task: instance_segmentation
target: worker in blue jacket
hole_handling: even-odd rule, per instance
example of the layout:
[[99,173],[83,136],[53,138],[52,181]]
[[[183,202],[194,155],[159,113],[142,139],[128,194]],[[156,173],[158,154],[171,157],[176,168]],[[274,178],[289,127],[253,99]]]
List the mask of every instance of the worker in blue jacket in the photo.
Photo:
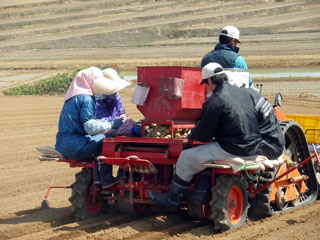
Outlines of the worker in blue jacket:
[[[217,44],[213,50],[205,55],[202,60],[201,65],[202,68],[209,63],[213,62],[219,64],[223,67],[225,71],[229,70],[234,72],[238,71],[242,72],[246,69],[248,71],[248,67],[246,62],[243,57],[239,55],[239,47],[237,47],[238,43],[242,43],[239,38],[240,32],[237,28],[233,26],[227,25],[221,31],[219,37],[219,44]],[[248,86],[248,87],[252,87],[252,81],[250,76],[248,72]]]

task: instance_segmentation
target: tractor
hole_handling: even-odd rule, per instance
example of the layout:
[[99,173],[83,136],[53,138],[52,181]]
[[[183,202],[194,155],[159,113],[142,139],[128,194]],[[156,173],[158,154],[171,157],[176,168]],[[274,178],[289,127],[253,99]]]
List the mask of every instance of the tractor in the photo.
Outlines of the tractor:
[[[140,136],[120,136],[103,139],[102,155],[98,159],[117,168],[123,168],[126,172],[125,177],[117,184],[105,189],[93,183],[95,158],[84,162],[65,158],[51,148],[40,148],[42,161],[50,158],[82,169],[75,177],[75,182],[70,186],[53,186],[53,181],[47,192],[44,205],[48,205],[47,199],[51,188],[72,188],[72,194],[70,200],[75,218],[80,221],[90,217],[96,216],[106,211],[108,207],[116,207],[122,212],[130,214],[137,214],[156,211],[158,205],[150,199],[149,193],[151,189],[165,194],[169,189],[177,160],[182,150],[207,143],[188,141],[187,134],[195,125],[207,93],[204,85],[199,84],[202,80],[200,68],[175,66],[156,66],[152,67],[138,67],[137,84],[132,100],[144,117],[140,122]],[[293,121],[288,121],[280,111],[276,109],[277,105],[281,105],[281,96],[277,94],[275,104],[275,109],[285,138],[285,147],[281,161],[267,168],[255,167],[246,162],[239,165],[236,172],[232,164],[225,163],[208,162],[206,166],[212,174],[212,189],[204,204],[200,205],[185,200],[180,207],[187,207],[188,215],[192,218],[205,220],[213,224],[215,231],[220,232],[239,227],[243,225],[248,217],[255,219],[268,217],[278,212],[286,211],[303,205],[311,203],[317,199],[318,187],[314,165],[320,163],[317,151],[311,156],[308,147],[305,135],[300,125]],[[192,193],[196,189],[199,178],[199,173],[193,177],[192,183],[188,191]]]

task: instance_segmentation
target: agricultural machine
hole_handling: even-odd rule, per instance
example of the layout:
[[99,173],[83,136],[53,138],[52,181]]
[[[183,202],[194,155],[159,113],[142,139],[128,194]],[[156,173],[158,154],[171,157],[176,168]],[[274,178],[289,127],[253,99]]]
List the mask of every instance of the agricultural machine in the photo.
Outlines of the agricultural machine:
[[[137,93],[132,96],[140,112],[144,115],[145,119],[141,121],[141,137],[121,136],[103,139],[103,151],[99,159],[106,163],[126,170],[126,175],[119,183],[106,189],[98,185],[93,184],[94,168],[94,159],[84,162],[64,158],[57,153],[57,161],[67,163],[72,167],[79,167],[83,169],[76,176],[75,182],[66,188],[72,188],[72,195],[69,199],[76,219],[81,220],[98,215],[111,205],[126,213],[140,214],[144,212],[151,212],[159,206],[150,199],[149,191],[154,190],[165,194],[169,189],[177,160],[182,150],[206,143],[188,141],[186,134],[193,128],[201,110],[202,105],[206,98],[206,90],[204,85],[200,85],[201,77],[201,69],[189,67],[138,67]],[[235,172],[230,164],[224,164],[208,163],[206,171],[212,171],[212,187],[211,192],[204,204],[200,205],[185,200],[180,206],[186,207],[190,217],[212,222],[216,231],[224,231],[242,226],[249,215],[256,219],[270,216],[277,212],[285,211],[315,201],[318,194],[318,186],[314,166],[320,163],[317,151],[311,156],[308,147],[305,135],[300,125],[293,121],[287,121],[280,112],[276,110],[285,139],[285,147],[283,157],[285,161],[281,164],[263,170],[251,169],[243,165],[239,171]],[[200,174],[194,176],[189,192],[195,191]],[[52,188],[65,188],[65,186],[56,186],[50,185],[46,195],[46,201]],[[48,158],[42,148],[43,158]],[[52,155],[54,150],[48,152]]]

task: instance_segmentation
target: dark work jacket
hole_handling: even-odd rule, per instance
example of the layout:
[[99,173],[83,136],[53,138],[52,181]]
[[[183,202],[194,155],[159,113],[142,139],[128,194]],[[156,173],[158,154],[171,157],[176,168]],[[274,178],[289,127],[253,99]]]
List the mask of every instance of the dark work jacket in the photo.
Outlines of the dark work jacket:
[[226,152],[239,156],[243,156],[262,155],[266,156],[270,159],[275,159],[281,155],[284,147],[284,136],[281,130],[275,114],[272,105],[265,100],[261,95],[252,89],[240,88],[232,86],[226,82],[221,85],[216,87],[212,95],[203,105],[199,120],[196,126],[191,132],[191,138],[196,141],[207,142],[214,138]]
[[215,49],[208,53],[204,56],[201,63],[201,67],[203,67],[209,63],[214,62],[219,64],[224,68],[234,68],[236,59],[239,56],[238,51],[239,53],[239,48],[235,46],[233,46],[229,44],[216,44]]

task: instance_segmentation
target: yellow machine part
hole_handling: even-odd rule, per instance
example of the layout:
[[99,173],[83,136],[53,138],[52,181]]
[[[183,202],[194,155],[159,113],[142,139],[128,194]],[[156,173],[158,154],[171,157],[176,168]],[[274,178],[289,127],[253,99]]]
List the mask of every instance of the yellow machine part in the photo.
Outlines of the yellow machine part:
[[306,138],[308,143],[311,144],[319,144],[320,142],[320,116],[318,115],[284,115],[286,116],[288,120],[292,120],[298,123],[303,129],[306,134]]

